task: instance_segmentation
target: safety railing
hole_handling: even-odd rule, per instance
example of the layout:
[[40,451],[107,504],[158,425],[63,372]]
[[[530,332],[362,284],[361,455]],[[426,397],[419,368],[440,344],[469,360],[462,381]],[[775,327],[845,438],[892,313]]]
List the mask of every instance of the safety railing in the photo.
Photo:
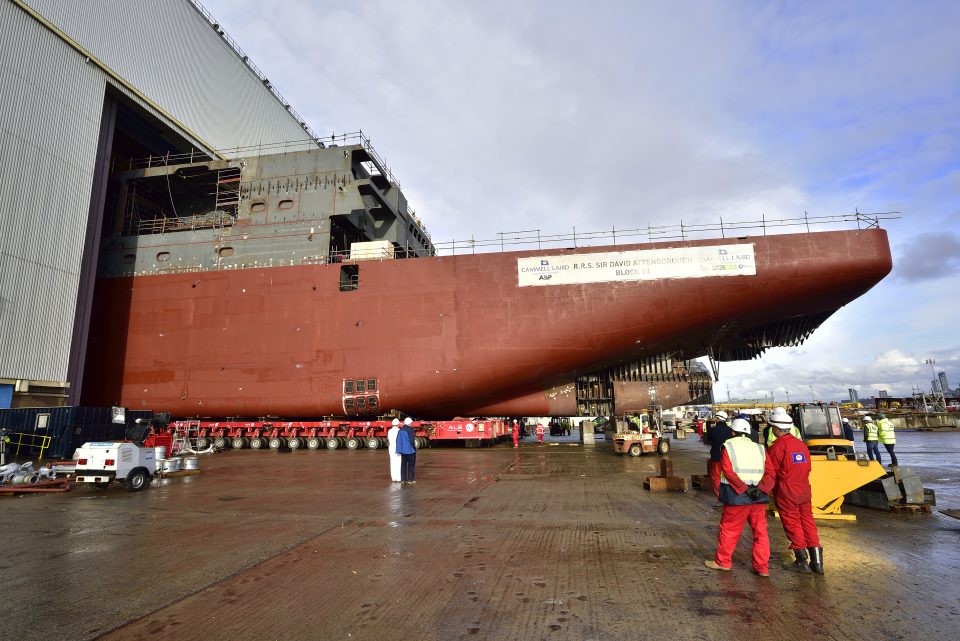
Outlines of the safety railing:
[[31,452],[37,454],[38,460],[42,459],[44,452],[50,447],[51,437],[43,435],[24,433],[8,433],[9,441],[7,445],[8,450],[15,448],[14,453],[15,457],[19,456],[21,447]]
[[446,241],[434,244],[437,255],[452,255],[477,252],[514,251],[525,249],[567,248],[652,242],[697,240],[716,238],[734,238],[739,236],[774,233],[782,233],[791,229],[809,232],[839,226],[848,228],[854,225],[859,229],[880,228],[880,222],[899,218],[899,212],[863,213],[856,211],[851,214],[812,216],[806,213],[802,218],[770,219],[763,217],[759,220],[747,221],[732,221],[721,218],[719,223],[680,223],[665,225],[648,225],[644,227],[620,228],[613,226],[609,229],[589,232],[580,232],[574,227],[571,233],[548,234],[539,229],[497,233],[496,238],[479,240],[475,239]]
[[235,223],[235,219],[229,214],[222,212],[218,212],[219,215],[205,215],[178,217],[162,217],[141,219],[133,218],[126,219],[124,229],[125,235],[141,235],[193,230],[230,227]]

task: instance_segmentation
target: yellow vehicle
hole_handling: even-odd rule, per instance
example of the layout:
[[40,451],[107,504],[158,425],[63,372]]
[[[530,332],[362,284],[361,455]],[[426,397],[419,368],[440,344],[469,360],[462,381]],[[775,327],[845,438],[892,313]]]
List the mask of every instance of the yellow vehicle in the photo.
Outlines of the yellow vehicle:
[[629,416],[626,421],[610,421],[619,428],[612,435],[613,449],[616,454],[628,454],[633,457],[638,457],[646,453],[657,453],[663,455],[668,454],[670,447],[670,439],[663,436],[661,421],[657,411],[650,410]]
[[792,418],[811,454],[811,469],[810,478],[813,511],[815,518],[855,520],[855,516],[841,514],[840,509],[846,494],[887,474],[878,461],[868,461],[864,453],[857,453],[853,442],[844,438],[839,407],[833,403],[800,403],[791,405]]

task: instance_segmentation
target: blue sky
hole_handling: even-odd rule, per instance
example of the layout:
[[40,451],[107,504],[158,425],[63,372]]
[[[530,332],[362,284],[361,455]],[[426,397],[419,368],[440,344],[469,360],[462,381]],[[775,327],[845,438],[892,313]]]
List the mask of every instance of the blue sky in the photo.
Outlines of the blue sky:
[[882,388],[899,395],[930,384],[929,357],[960,387],[960,58],[960,2],[564,2],[491,0],[480,4],[431,1],[341,3],[297,1],[207,0],[205,5],[320,135],[364,129],[393,170],[435,240],[494,237],[497,232],[538,228],[552,233],[686,221],[710,222],[838,213],[900,211],[903,217],[886,225],[894,254],[894,272],[877,287],[836,314],[801,347],[774,349],[760,360],[722,365],[717,397],[740,397],[809,398],[840,399],[853,386],[865,397]]

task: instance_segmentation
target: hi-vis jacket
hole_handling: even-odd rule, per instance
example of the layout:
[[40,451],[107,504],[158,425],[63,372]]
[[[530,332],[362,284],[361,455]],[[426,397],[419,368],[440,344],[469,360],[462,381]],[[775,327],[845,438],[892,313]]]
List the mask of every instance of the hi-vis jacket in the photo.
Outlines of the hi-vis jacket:
[[[778,439],[775,435],[771,426],[768,432],[767,443],[768,448]],[[789,431],[790,434],[796,438],[802,440],[799,429],[795,425],[791,425]]]
[[890,419],[884,418],[878,421],[876,426],[877,428],[879,441],[884,444],[895,444],[896,440],[894,427]]
[[728,440],[724,443],[721,460],[720,498],[723,503],[729,505],[745,505],[768,502],[769,498],[765,496],[759,500],[750,499],[745,493],[749,486],[757,486],[763,477],[765,466],[766,453],[764,447],[750,440],[748,436],[741,434]]
[[877,424],[871,421],[864,424],[864,441],[878,441],[878,432],[879,430]]

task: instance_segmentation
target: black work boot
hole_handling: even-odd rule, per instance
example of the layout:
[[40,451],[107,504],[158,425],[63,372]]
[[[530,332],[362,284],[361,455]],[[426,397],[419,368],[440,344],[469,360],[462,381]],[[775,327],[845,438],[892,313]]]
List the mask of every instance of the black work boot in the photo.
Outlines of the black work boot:
[[811,547],[808,548],[810,559],[810,569],[817,574],[824,574],[822,550],[822,547]]
[[795,559],[794,563],[783,563],[786,569],[803,573],[809,573],[812,571],[808,563],[808,554],[806,549],[794,549]]

